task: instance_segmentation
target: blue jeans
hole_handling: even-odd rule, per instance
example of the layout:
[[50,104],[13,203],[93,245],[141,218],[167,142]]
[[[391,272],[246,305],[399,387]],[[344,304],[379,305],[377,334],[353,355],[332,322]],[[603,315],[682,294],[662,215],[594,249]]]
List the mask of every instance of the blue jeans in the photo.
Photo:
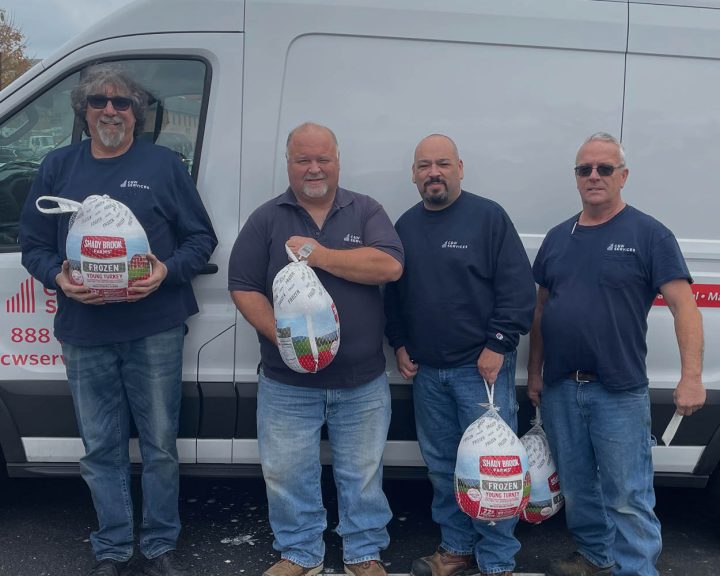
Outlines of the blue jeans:
[[176,442],[181,396],[184,325],[135,341],[100,346],[78,346],[62,343],[68,379],[74,403],[78,425],[86,453],[80,460],[81,473],[90,490],[98,520],[99,529],[91,533],[90,540],[96,558],[126,561],[133,555],[133,506],[130,490],[130,462],[129,458],[130,416],[134,419],[139,435],[139,443],[143,464],[142,474],[143,512],[140,530],[140,549],[146,557],[153,558],[175,548],[180,529],[178,506],[179,472]]
[[326,423],[332,456],[334,477],[338,496],[339,523],[336,530],[343,540],[343,557],[346,565],[380,558],[379,552],[390,544],[386,526],[392,516],[382,485],[382,457],[390,421],[391,407],[389,387],[385,373],[366,384],[352,388],[330,389],[311,388],[288,385],[269,379],[260,373],[257,400],[258,437],[260,457],[266,486],[270,522],[275,538],[273,545],[282,557],[305,567],[315,566],[323,562],[325,550],[323,535],[326,525],[326,511],[323,505],[321,489],[320,439],[322,426]]
[[[521,547],[514,534],[517,517],[496,522],[494,525],[471,518],[460,510],[455,498],[454,487],[454,475],[458,446],[465,429],[486,411],[479,404],[488,402],[485,386],[476,364],[454,368],[436,369],[421,364],[413,383],[415,417],[419,444],[433,488],[432,518],[440,526],[443,549],[455,554],[474,554],[481,571],[490,574],[513,570],[515,565],[514,557]],[[499,415],[517,433],[517,405],[515,387],[516,352],[506,354],[494,388],[494,403],[499,409]]]
[[613,575],[655,576],[659,573],[655,567],[662,548],[660,524],[654,513],[655,499],[653,484],[652,444],[649,394],[647,387],[621,392],[608,391],[600,382],[580,383],[570,380],[561,380],[544,386],[541,406],[544,425],[558,470],[561,489],[564,495],[567,524],[577,543],[579,552],[595,565],[605,567],[614,564]]

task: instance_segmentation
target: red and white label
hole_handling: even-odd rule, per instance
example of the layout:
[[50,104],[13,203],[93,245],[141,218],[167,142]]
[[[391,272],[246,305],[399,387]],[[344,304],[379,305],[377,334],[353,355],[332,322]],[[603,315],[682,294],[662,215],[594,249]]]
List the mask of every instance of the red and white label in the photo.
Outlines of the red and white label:
[[[691,287],[698,307],[720,307],[720,285],[714,284],[692,284]],[[653,306],[667,306],[666,302],[661,294],[658,294],[653,303]]]
[[497,477],[502,477],[518,475],[522,475],[522,466],[520,460],[517,456],[480,456],[479,470],[481,474]]

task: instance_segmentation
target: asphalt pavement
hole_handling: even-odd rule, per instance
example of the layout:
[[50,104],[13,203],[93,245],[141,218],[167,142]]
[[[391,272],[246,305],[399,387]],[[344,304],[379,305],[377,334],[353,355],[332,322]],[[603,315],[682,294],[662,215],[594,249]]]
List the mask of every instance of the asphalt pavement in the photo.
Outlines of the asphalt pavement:
[[[95,516],[87,489],[79,478],[61,479],[9,479],[0,484],[0,576],[83,576],[93,565],[88,536],[95,525]],[[280,556],[272,548],[272,536],[267,519],[267,507],[262,479],[182,478],[180,508],[184,527],[178,551],[196,576],[220,576],[259,575]],[[682,575],[715,576],[720,575],[720,539],[718,503],[710,500],[703,490],[658,489],[658,515],[663,523],[664,549],[658,568],[662,576]],[[431,490],[426,480],[391,480],[384,484],[395,516],[389,526],[391,545],[383,555],[389,574],[408,574],[413,558],[432,553],[438,542],[438,532],[430,517]],[[517,534],[522,544],[515,574],[541,574],[549,560],[569,554],[574,548],[561,513],[540,525],[518,524]],[[325,574],[343,573],[341,540],[333,530],[337,522],[336,499],[332,482],[328,479],[323,483],[328,522]],[[133,493],[138,509],[140,501],[139,483],[134,479]]]

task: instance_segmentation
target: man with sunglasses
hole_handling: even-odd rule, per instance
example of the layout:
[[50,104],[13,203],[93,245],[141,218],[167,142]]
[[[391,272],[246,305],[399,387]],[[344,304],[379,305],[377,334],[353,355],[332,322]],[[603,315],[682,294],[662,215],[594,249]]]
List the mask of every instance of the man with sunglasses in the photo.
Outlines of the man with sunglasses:
[[706,394],[701,379],[703,343],[702,321],[690,287],[692,280],[676,239],[664,225],[622,201],[621,193],[629,174],[622,145],[610,134],[598,133],[589,137],[577,152],[575,174],[583,211],[549,231],[532,266],[539,287],[528,362],[528,395],[535,406],[541,403],[543,418],[565,497],[567,525],[576,540],[577,550],[568,558],[553,562],[545,572],[551,576],[654,576],[661,547],[660,523],[654,513],[652,445],[648,379],[645,366],[647,317],[657,293],[661,293],[674,317],[682,371],[674,395],[677,413],[688,416],[703,406]]
[[[199,310],[189,281],[203,269],[217,243],[212,226],[195,186],[186,169],[173,152],[136,137],[143,131],[149,94],[124,73],[111,66],[98,66],[88,69],[70,97],[76,118],[90,138],[50,152],[41,165],[21,217],[22,264],[49,289],[57,291],[58,307],[54,322],[55,337],[61,342],[79,430],[86,450],[80,461],[81,474],[89,486],[98,519],[98,529],[89,536],[97,562],[89,576],[119,576],[125,572],[134,550],[133,510],[130,482],[129,438],[132,419],[138,431],[142,462],[142,524],[139,530],[140,550],[145,558],[140,570],[148,576],[186,576],[190,574],[174,554],[181,526],[178,512],[179,468],[176,444],[182,389],[182,352],[187,318]],[[152,254],[148,255],[152,269],[150,276],[128,288],[128,303],[106,303],[100,295],[71,282],[65,244],[71,217],[44,214],[35,209],[35,199],[46,194],[80,201],[93,194],[106,194],[129,207],[146,232]]]
[[517,432],[517,405],[515,389],[516,349],[520,336],[529,330],[536,298],[529,261],[522,243],[508,215],[497,203],[462,190],[463,165],[454,142],[445,135],[431,134],[416,146],[411,175],[422,200],[402,215],[395,225],[405,249],[406,263],[402,279],[385,287],[386,335],[395,352],[399,374],[413,381],[413,396],[418,440],[433,488],[432,514],[441,531],[440,545],[433,554],[413,560],[411,576],[510,576],[520,544],[513,532],[518,518],[507,519],[491,524],[472,519],[459,509],[455,499],[454,476],[458,447],[465,429],[486,411],[480,404],[489,402],[484,381],[494,389],[494,402],[503,420]]

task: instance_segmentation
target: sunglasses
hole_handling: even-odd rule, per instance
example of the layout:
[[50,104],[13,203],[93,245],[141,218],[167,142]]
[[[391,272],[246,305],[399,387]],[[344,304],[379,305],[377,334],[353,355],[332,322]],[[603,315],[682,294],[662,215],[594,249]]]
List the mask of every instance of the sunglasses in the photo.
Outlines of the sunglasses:
[[579,177],[589,177],[594,169],[596,170],[599,176],[604,177],[611,176],[616,169],[624,168],[624,165],[615,166],[608,164],[599,164],[595,166],[588,164],[583,164],[574,167],[575,174]]
[[107,106],[107,102],[111,102],[114,109],[118,111],[126,111],[132,106],[132,99],[125,97],[118,96],[114,97],[110,97],[103,95],[89,95],[87,98],[87,104],[94,109],[103,109]]

